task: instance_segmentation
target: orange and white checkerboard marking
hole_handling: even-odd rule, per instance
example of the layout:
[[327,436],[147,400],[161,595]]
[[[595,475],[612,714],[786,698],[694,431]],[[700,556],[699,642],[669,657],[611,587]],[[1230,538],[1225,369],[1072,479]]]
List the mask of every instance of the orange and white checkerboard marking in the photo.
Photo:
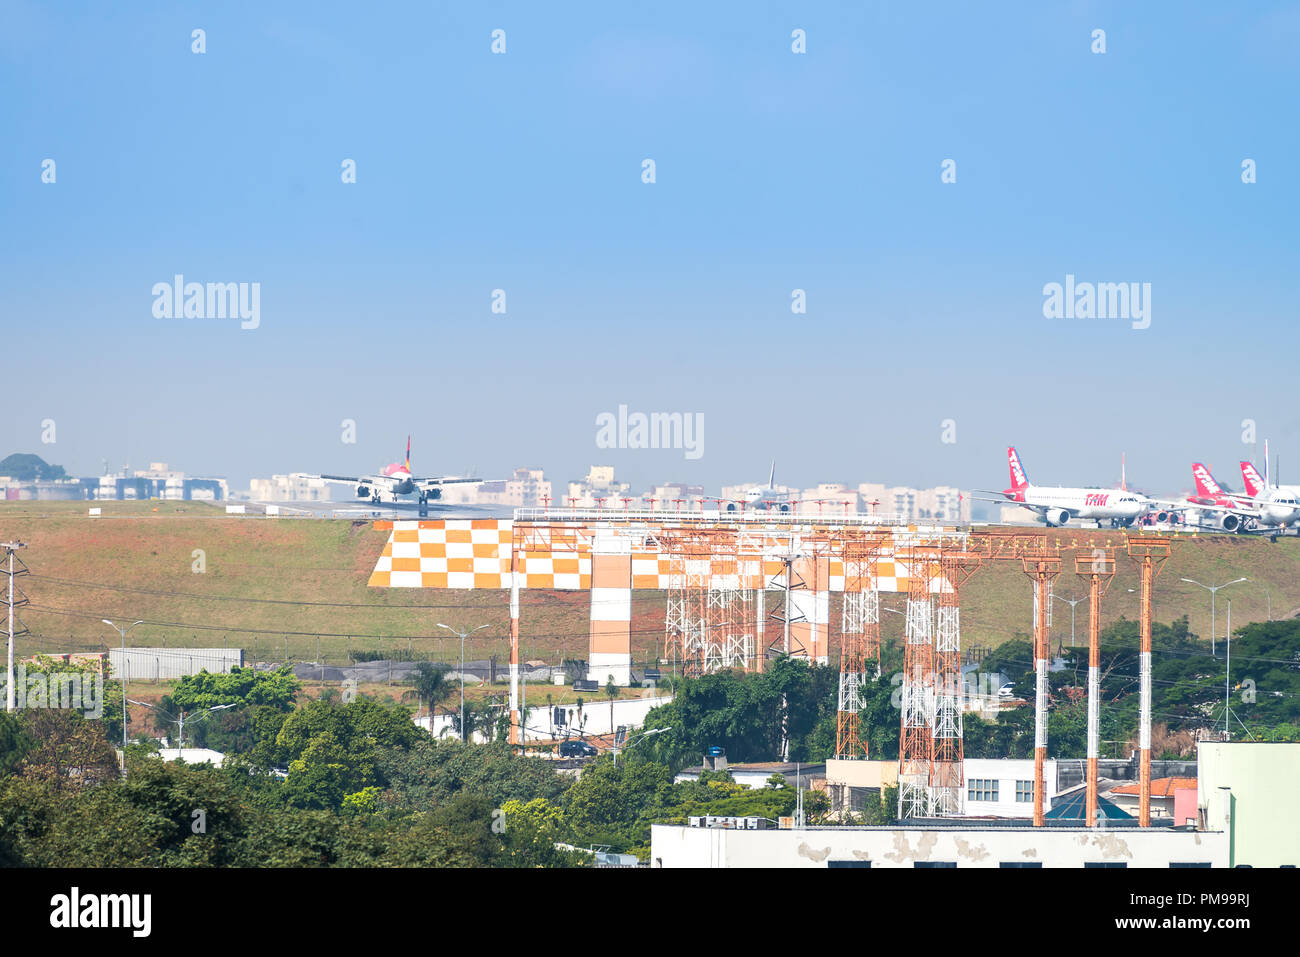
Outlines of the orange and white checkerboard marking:
[[[377,528],[391,527],[391,533],[367,584],[376,587],[468,589],[509,589],[513,520],[474,519],[470,520],[402,520],[376,524]],[[578,540],[570,547],[545,550],[529,544],[520,558],[521,587],[554,590],[590,590],[592,572],[589,540]],[[631,546],[632,589],[663,590],[672,587],[673,559],[653,548]],[[883,592],[905,592],[908,586],[906,563],[894,559],[887,549],[878,561],[878,589]],[[837,558],[830,558],[827,591],[844,590],[844,564]],[[709,571],[713,577],[736,580],[735,562],[717,561]],[[763,573],[768,583],[784,572],[780,560],[763,560]],[[744,562],[747,584],[757,586],[756,561]]]

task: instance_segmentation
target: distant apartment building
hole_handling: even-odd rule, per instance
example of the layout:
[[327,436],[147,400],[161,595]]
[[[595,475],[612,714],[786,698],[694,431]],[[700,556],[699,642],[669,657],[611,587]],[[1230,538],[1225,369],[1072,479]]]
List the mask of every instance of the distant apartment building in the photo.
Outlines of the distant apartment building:
[[286,502],[309,501],[332,501],[331,484],[318,477],[303,473],[292,473],[285,475],[273,475],[268,479],[253,478],[250,482],[249,497],[257,501]]
[[800,501],[796,509],[800,514],[828,516],[856,512],[858,508],[859,497],[858,492],[840,483],[822,483],[815,487],[798,492],[792,496]]
[[616,481],[613,466],[593,466],[582,480],[569,482],[566,497],[557,506],[571,506],[576,508],[623,507],[622,498],[632,499],[627,505],[640,507],[642,496],[630,495],[630,483]]
[[[688,511],[699,510],[704,503],[704,486],[688,485],[684,483],[666,483],[652,488],[643,496],[645,507],[660,511]],[[708,507],[713,507],[714,503],[710,502]]]
[[[474,504],[521,508],[528,507],[545,507],[549,501],[553,504],[552,483],[544,477],[544,470],[522,467],[515,469],[512,477],[506,480],[486,482],[470,487],[475,489]],[[444,489],[443,501],[457,505],[448,494],[456,486],[449,486]]]
[[896,516],[905,521],[933,521],[955,524],[968,523],[971,516],[971,501],[969,495],[957,488],[944,486],[926,489],[906,487],[888,487],[880,483],[862,483],[858,488],[858,495],[864,511]]

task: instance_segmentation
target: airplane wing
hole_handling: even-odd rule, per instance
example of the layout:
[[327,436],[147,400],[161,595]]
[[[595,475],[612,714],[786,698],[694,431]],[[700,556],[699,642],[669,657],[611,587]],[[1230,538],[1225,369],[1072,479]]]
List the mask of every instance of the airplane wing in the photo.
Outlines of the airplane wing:
[[1257,516],[1262,513],[1258,507],[1239,506],[1234,508],[1226,506],[1210,504],[1199,504],[1194,502],[1151,499],[1150,504],[1167,508],[1176,511],[1211,511],[1228,513],[1241,516]]
[[430,489],[446,485],[457,484],[483,484],[486,480],[474,478],[446,477],[439,478],[430,478],[414,479],[413,481],[416,486],[426,489]]
[[354,477],[331,475],[307,475],[306,478],[317,478],[329,482],[354,485],[362,485],[384,489],[393,487],[396,483],[391,477],[371,475]]

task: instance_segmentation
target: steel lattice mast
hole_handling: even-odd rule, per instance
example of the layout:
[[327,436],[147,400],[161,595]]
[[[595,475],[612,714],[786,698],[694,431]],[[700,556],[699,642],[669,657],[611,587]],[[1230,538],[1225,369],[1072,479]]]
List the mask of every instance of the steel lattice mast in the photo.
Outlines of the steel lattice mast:
[[836,757],[843,759],[864,758],[868,757],[868,747],[860,731],[860,712],[863,705],[861,689],[866,682],[880,675],[880,654],[878,561],[881,543],[877,540],[845,541],[843,557],[844,577],[841,635],[841,657],[838,692]]
[[931,811],[930,787],[933,753],[934,693],[933,603],[931,597],[931,586],[936,571],[932,549],[916,546],[906,549],[909,578],[906,614],[903,681],[902,685],[899,790],[899,818],[930,816]]
[[935,702],[931,783],[931,814],[935,816],[958,815],[961,811],[961,791],[963,783],[963,691],[961,677],[960,612],[959,591],[962,583],[979,565],[978,555],[948,547],[941,550],[939,591],[935,640]]

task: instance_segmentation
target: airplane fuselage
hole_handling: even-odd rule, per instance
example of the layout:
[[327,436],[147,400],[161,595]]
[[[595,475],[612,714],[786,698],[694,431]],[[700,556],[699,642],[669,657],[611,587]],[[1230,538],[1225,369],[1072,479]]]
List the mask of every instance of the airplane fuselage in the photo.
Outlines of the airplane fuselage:
[[1123,490],[1031,486],[1006,493],[1009,501],[1024,505],[1040,513],[1053,525],[1064,524],[1063,519],[1118,520],[1127,524],[1149,509],[1145,496]]

